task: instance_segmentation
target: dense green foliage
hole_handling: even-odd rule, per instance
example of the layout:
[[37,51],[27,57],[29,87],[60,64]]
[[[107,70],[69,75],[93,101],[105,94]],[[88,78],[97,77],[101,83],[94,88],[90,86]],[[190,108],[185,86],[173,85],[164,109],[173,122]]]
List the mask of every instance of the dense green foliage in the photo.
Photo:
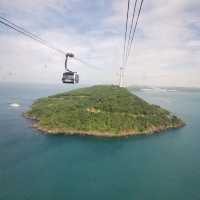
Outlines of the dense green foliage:
[[45,128],[52,129],[70,130],[88,132],[96,132],[117,134],[131,132],[145,133],[156,128],[161,128],[161,129],[180,126],[183,122],[166,110],[161,108],[158,106],[149,104],[140,98],[130,93],[127,89],[116,86],[94,86],[92,87],[79,89],[37,100],[33,105],[30,111],[25,114],[30,117],[38,120],[38,125]]

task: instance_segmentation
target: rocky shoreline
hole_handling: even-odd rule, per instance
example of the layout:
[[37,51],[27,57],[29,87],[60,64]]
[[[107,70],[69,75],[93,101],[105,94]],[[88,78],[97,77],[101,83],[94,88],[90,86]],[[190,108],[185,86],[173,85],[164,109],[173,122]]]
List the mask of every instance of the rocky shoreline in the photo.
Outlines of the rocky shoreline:
[[27,115],[28,114],[24,114],[24,117],[32,121],[32,128],[34,128],[44,134],[55,135],[71,135],[90,136],[99,137],[112,138],[116,138],[134,136],[140,136],[138,135],[149,136],[155,134],[161,134],[169,130],[171,130],[181,128],[185,126],[185,122],[184,124],[183,122],[174,126],[162,127],[153,127],[150,129],[140,132],[132,130],[125,132],[118,133],[118,134],[106,132],[90,131],[73,130],[61,128],[55,128],[51,129],[46,127],[43,127],[39,125],[39,120],[37,120],[37,119]]

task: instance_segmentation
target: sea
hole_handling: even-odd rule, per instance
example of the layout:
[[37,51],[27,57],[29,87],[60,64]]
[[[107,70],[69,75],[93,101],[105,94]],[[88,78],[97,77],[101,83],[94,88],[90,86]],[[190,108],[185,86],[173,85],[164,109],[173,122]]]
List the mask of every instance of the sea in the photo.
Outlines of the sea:
[[136,91],[135,94],[143,98],[150,103],[159,105],[171,111],[183,119],[187,125],[183,128],[175,130],[171,130],[150,136],[141,136],[116,139],[74,136],[52,136],[43,134],[31,127],[31,122],[23,117],[23,114],[37,98],[43,97],[57,93],[66,91],[76,88],[72,86],[28,84],[0,83],[0,200],[180,200],[200,200],[200,92],[182,91],[164,92],[160,90]]

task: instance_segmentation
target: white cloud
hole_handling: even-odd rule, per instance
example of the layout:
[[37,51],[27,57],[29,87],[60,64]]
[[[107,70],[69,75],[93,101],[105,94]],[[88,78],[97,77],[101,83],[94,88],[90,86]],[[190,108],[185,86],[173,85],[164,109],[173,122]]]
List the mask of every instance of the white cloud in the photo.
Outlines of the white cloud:
[[[200,61],[198,58],[200,51],[200,38],[194,32],[200,30],[198,23],[200,16],[199,12],[192,12],[200,8],[200,4],[198,0],[168,0],[150,0],[144,2],[144,6],[141,16],[134,48],[131,54],[127,68],[127,78],[128,84],[168,85],[189,86],[200,86],[200,81],[199,77],[200,71]],[[117,80],[118,69],[121,63],[122,43],[125,19],[126,5],[126,1],[116,0],[112,0],[112,14],[102,20],[102,25],[101,29],[94,29],[85,34],[76,30],[76,25],[60,28],[51,27],[47,29],[40,27],[39,32],[42,37],[63,49],[69,50],[90,63],[103,69],[103,71],[97,71],[86,67],[75,61],[70,62],[74,70],[79,71],[83,82],[91,82],[96,83],[111,82]],[[54,82],[60,81],[60,76],[64,68],[64,57],[41,46],[25,37],[0,33],[0,53],[1,66],[8,66],[3,70],[4,74],[9,74],[10,70],[17,72],[12,78],[17,81]],[[34,17],[34,12],[40,4],[39,12],[38,10],[36,23],[41,19],[41,25],[48,13],[49,9],[57,10],[63,17],[68,8],[64,0],[43,0],[29,1],[21,0],[9,1],[1,0],[0,6],[4,8],[12,7],[13,10],[27,9]],[[17,20],[21,24],[26,25],[34,23],[33,18],[29,19],[23,19],[21,15]],[[81,0],[70,0],[68,5],[72,5],[71,9],[77,9]],[[197,26],[197,30],[194,30],[193,26]],[[112,34],[105,34],[107,31]],[[93,20],[92,17],[87,20]],[[46,69],[45,64],[48,66]]]
[[[198,1],[192,0],[194,1],[179,0],[173,1],[156,0],[152,1],[149,1],[143,11],[140,20],[139,28],[137,33],[137,37],[139,32],[142,33],[143,37],[138,37],[135,42],[135,47],[131,54],[127,70],[128,83],[144,84],[167,85],[196,85],[200,86],[200,79],[198,78],[200,71],[200,62],[198,58],[200,49],[198,43],[200,42],[200,38],[196,38],[194,42],[194,34],[192,28],[188,26],[188,22],[194,23],[194,19],[200,19],[200,15],[198,16],[185,11],[190,7],[200,6]],[[125,7],[124,3],[117,1],[114,7],[119,13],[120,7]],[[120,19],[116,20],[117,17],[113,17],[113,23],[119,23]]]

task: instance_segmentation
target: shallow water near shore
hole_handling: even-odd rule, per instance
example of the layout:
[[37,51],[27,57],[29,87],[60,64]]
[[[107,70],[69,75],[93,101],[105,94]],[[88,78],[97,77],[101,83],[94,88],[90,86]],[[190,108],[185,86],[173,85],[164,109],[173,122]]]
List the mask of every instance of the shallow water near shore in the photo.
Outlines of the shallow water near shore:
[[[35,99],[72,89],[72,87],[66,86],[30,85],[9,84],[0,84],[0,200],[27,200],[46,200],[63,199],[77,200],[81,199],[112,200],[133,200],[131,199],[166,200],[170,199],[195,200],[200,199],[200,156],[199,158],[200,147],[199,143],[200,139],[200,125],[199,121],[200,117],[200,93],[196,92],[155,92],[151,91],[145,92],[136,92],[136,94],[148,101],[161,106],[172,111],[184,120],[188,124],[184,128],[168,131],[162,134],[158,134],[151,136],[142,136],[112,139],[90,137],[72,136],[56,136],[44,135],[34,129],[30,128],[31,124],[29,120],[25,119],[22,115],[29,107]],[[18,103],[22,106],[16,108],[8,106],[12,103]]]

